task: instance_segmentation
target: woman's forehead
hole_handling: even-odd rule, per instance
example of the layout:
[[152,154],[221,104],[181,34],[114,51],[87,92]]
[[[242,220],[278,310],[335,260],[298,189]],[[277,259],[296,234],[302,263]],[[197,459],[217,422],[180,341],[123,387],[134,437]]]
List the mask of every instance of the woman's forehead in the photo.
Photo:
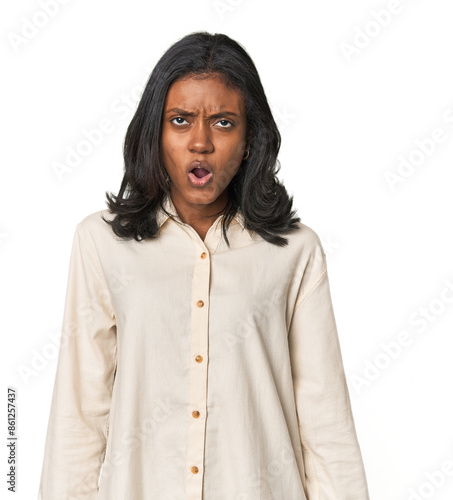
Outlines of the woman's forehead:
[[233,87],[225,85],[221,78],[215,77],[203,78],[205,79],[189,78],[174,82],[168,90],[165,103],[167,108],[177,107],[182,108],[190,112],[202,110],[212,112],[219,112],[225,110],[232,111],[236,110],[238,114],[245,111],[244,103],[241,93]]

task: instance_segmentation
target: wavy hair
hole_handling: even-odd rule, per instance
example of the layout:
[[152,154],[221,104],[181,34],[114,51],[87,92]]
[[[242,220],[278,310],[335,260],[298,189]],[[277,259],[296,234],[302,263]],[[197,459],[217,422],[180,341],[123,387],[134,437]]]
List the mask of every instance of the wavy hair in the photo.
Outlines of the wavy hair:
[[110,213],[117,214],[112,220],[103,220],[112,226],[113,233],[122,238],[134,238],[138,241],[156,237],[158,231],[157,212],[169,190],[166,178],[167,173],[162,160],[161,147],[162,119],[167,92],[172,84],[189,76],[219,75],[225,84],[238,90],[244,99],[247,119],[247,142],[249,146],[249,156],[241,164],[236,174],[228,185],[228,202],[222,220],[222,233],[228,245],[227,230],[238,209],[243,212],[245,228],[254,231],[270,243],[282,246],[288,245],[288,240],[280,235],[293,231],[300,219],[292,209],[293,201],[283,184],[276,178],[281,165],[277,158],[281,142],[281,137],[270,108],[256,68],[251,58],[243,47],[225,34],[211,34],[207,32],[195,32],[187,35],[172,45],[157,62],[147,82],[135,113],[128,127],[123,145],[124,173],[118,196],[105,192]]

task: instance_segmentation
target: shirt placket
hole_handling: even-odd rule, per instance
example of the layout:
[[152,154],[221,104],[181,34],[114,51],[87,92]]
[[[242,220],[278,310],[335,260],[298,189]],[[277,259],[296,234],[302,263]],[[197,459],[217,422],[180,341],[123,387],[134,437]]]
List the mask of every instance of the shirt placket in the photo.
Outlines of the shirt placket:
[[202,500],[204,468],[205,436],[207,413],[208,360],[209,356],[208,348],[209,336],[209,315],[211,259],[211,255],[215,250],[218,243],[219,234],[215,230],[217,221],[210,227],[204,242],[191,226],[186,226],[195,245],[195,262],[192,285],[191,301],[190,354],[190,397],[187,458],[187,500]]

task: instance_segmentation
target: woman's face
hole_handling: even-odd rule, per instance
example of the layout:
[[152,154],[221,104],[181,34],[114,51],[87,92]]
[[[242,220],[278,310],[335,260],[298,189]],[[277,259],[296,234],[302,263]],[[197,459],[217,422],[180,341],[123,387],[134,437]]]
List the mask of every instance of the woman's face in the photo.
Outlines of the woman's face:
[[[162,158],[166,169],[171,179],[171,195],[174,202],[186,206],[212,204],[219,211],[223,209],[228,201],[227,186],[239,168],[245,154],[246,138],[246,110],[241,94],[235,89],[226,87],[218,77],[210,76],[209,78],[198,80],[192,78],[173,83],[167,93],[164,108],[162,131]],[[209,172],[199,168],[193,171],[197,165],[196,161],[205,162],[198,166],[206,168]]]

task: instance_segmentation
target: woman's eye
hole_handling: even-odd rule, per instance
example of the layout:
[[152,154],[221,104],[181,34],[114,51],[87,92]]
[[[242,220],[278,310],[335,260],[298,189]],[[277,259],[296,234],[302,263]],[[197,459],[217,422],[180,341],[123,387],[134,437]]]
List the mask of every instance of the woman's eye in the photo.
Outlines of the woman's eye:
[[220,128],[231,128],[233,126],[232,122],[231,122],[227,120],[221,120],[217,123],[223,123],[230,124],[230,126],[223,126]]
[[[173,122],[175,121],[173,120],[179,120],[186,121],[184,118],[180,117],[175,117],[175,118],[170,121]],[[180,125],[181,125],[181,122],[176,123]]]
[[[234,126],[235,125],[231,122],[227,120],[221,120],[217,123],[221,124],[221,128],[230,128]],[[184,118],[180,117],[176,117],[171,120],[169,120],[177,125],[183,125],[186,121]],[[178,120],[176,123],[175,120]]]

